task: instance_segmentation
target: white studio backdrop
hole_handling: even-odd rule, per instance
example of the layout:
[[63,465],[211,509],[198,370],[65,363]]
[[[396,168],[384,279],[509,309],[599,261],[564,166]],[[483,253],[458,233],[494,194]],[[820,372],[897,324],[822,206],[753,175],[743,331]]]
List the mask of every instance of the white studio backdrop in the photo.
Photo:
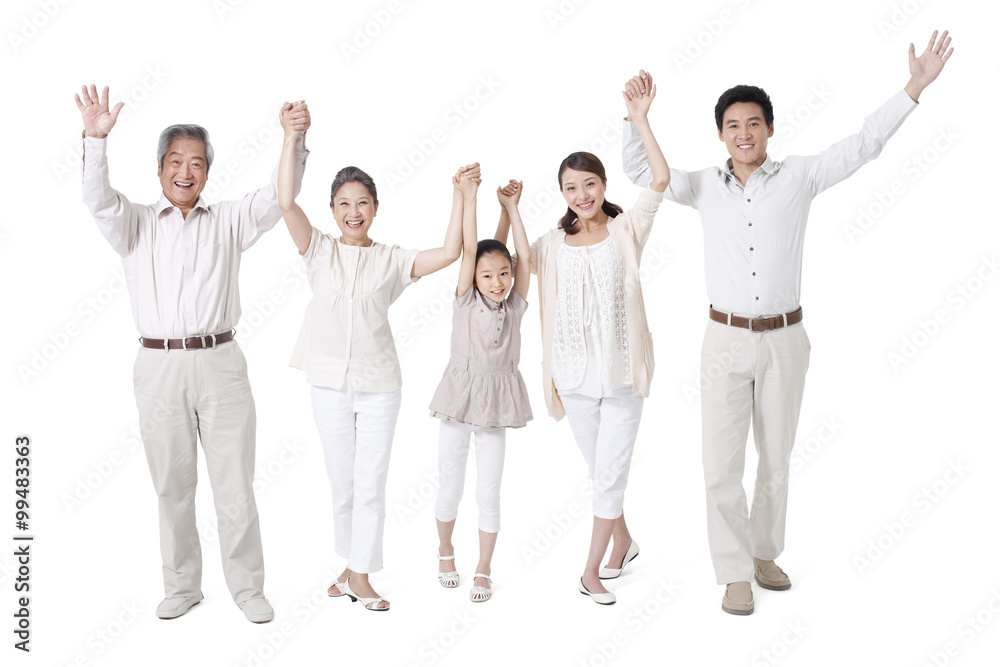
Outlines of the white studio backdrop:
[[[306,665],[358,660],[381,665],[843,665],[986,665],[1000,652],[1000,539],[997,534],[996,342],[999,244],[992,194],[996,6],[973,2],[720,0],[701,3],[576,0],[492,3],[374,0],[354,3],[246,0],[152,3],[10,0],[3,11],[4,159],[0,165],[7,214],[0,220],[0,269],[3,275],[3,437],[0,573],[5,665]],[[211,494],[204,473],[197,493],[206,600],[185,617],[164,623],[153,612],[162,595],[155,497],[139,439],[131,373],[138,343],[119,261],[80,202],[80,117],[72,97],[83,83],[107,84],[127,105],[108,141],[112,185],[138,203],[156,201],[155,140],[166,125],[191,121],[209,128],[217,155],[205,197],[235,198],[267,182],[281,149],[276,112],[283,101],[307,100],[313,119],[301,204],[321,230],[334,232],[327,191],[336,169],[353,163],[374,175],[382,202],[371,235],[379,241],[424,249],[441,244],[450,209],[450,176],[461,163],[481,161],[480,237],[491,236],[499,208],[492,192],[509,178],[524,179],[521,209],[532,240],[554,225],[564,208],[554,176],[560,160],[575,149],[596,152],[608,167],[608,199],[628,208],[640,192],[621,172],[622,86],[642,67],[658,82],[650,122],[671,166],[693,170],[725,161],[712,116],[718,94],[738,82],[762,85],[774,100],[776,128],[769,155],[813,153],[860,129],[863,118],[906,84],[909,41],[921,51],[935,27],[952,31],[956,54],[878,159],[815,200],[806,241],[802,302],[813,349],[792,469],[787,548],[780,561],[795,583],[786,594],[758,590],[756,614],[742,619],[722,613],[707,548],[700,450],[699,361],[707,307],[700,222],[694,210],[663,203],[643,259],[643,286],[658,363],[634,458],[625,508],[642,555],[612,587],[619,604],[603,609],[575,592],[592,529],[586,468],[566,425],[547,418],[542,397],[536,290],[524,322],[522,365],[536,420],[509,433],[493,600],[473,606],[466,596],[477,554],[473,468],[455,534],[462,588],[450,592],[437,585],[434,518],[437,425],[425,408],[447,361],[455,265],[408,288],[390,311],[405,380],[387,491],[386,567],[372,582],[394,605],[389,614],[369,614],[324,592],[344,563],[334,555],[329,490],[303,375],[287,365],[311,290],[282,222],[244,255],[240,280],[243,317],[238,329],[258,410],[257,488],[273,623],[251,626],[232,603],[221,575]],[[14,438],[31,435],[32,653],[14,650]],[[756,459],[750,442],[746,482],[751,490]]]

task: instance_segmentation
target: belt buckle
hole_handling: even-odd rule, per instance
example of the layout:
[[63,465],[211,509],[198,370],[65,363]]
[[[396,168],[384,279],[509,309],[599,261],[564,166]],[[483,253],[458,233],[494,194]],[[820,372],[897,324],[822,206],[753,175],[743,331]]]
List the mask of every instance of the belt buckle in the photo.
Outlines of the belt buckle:
[[216,346],[216,334],[209,334],[202,337],[202,346],[205,347],[205,338],[211,337],[211,349],[215,350]]
[[187,337],[182,337],[181,340],[182,344],[182,348],[185,352],[186,351],[188,350],[186,340],[187,342]]

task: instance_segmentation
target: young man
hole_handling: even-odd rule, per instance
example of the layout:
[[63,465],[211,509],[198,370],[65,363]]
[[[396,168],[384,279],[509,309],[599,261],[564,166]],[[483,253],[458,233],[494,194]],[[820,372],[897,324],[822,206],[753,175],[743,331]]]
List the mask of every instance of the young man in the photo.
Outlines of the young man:
[[[135,394],[143,443],[154,486],[159,498],[160,538],[165,597],[155,612],[160,619],[177,618],[201,601],[201,548],[195,520],[195,489],[197,474],[197,441],[200,436],[215,500],[225,577],[232,596],[250,622],[272,621],[273,611],[262,591],[264,572],[258,515],[252,488],[255,456],[255,408],[248,380],[246,362],[233,336],[240,314],[238,279],[241,255],[282,217],[277,200],[277,169],[270,184],[238,200],[208,204],[201,197],[214,156],[207,132],[197,125],[173,125],[161,133],[157,158],[162,195],[154,206],[134,204],[110,186],[105,142],[124,103],[109,109],[107,86],[100,98],[94,85],[75,96],[84,124],[83,198],[103,235],[122,258],[140,343],[134,371]],[[298,130],[307,130],[310,122],[306,104],[287,104]],[[296,147],[296,190],[300,187],[307,151],[301,138]]]
[[[766,154],[767,139],[773,135],[773,110],[766,92],[754,86],[738,86],[723,93],[715,109],[718,132],[730,155],[725,167],[689,172],[673,169],[664,198],[698,209],[704,228],[706,281],[710,305],[709,319],[702,350],[702,382],[703,459],[706,485],[709,543],[718,584],[727,584],[721,608],[730,614],[747,615],[753,612],[751,576],[766,590],[788,590],[792,582],[773,561],[783,552],[789,463],[800,409],[810,349],[799,306],[803,237],[811,199],[879,155],[884,145],[914,108],[923,89],[936,79],[952,52],[947,30],[939,37],[935,30],[923,54],[917,57],[912,43],[909,48],[910,80],[903,89],[867,118],[860,133],[840,141],[818,155],[774,161]],[[639,135],[626,117],[623,147],[624,171],[636,185],[645,186],[652,177]],[[747,434],[752,419],[759,462],[752,509],[749,513],[742,482]],[[627,83],[628,96],[645,96],[652,88],[652,78],[643,71]],[[726,354],[734,357],[719,377],[709,378],[706,366]]]

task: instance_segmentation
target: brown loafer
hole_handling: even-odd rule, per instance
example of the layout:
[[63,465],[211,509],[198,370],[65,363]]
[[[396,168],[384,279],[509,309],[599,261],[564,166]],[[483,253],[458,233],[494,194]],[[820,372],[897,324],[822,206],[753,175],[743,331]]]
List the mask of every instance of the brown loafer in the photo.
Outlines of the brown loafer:
[[754,605],[750,582],[734,582],[727,585],[722,604],[722,608],[725,612],[736,615],[749,615],[753,613],[754,609]]
[[779,591],[788,590],[791,586],[790,580],[786,573],[772,560],[767,561],[754,558],[754,577],[756,581],[762,588],[770,590]]

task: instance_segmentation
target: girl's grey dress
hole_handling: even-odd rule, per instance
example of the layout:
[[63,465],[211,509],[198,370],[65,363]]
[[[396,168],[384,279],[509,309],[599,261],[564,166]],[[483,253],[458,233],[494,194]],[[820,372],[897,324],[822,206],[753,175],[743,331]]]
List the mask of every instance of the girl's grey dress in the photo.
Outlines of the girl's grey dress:
[[512,289],[504,301],[497,303],[485,297],[473,286],[462,297],[455,297],[451,349],[451,360],[429,406],[433,417],[487,427],[522,427],[533,418],[526,388],[518,368],[520,352],[520,323],[528,304]]

